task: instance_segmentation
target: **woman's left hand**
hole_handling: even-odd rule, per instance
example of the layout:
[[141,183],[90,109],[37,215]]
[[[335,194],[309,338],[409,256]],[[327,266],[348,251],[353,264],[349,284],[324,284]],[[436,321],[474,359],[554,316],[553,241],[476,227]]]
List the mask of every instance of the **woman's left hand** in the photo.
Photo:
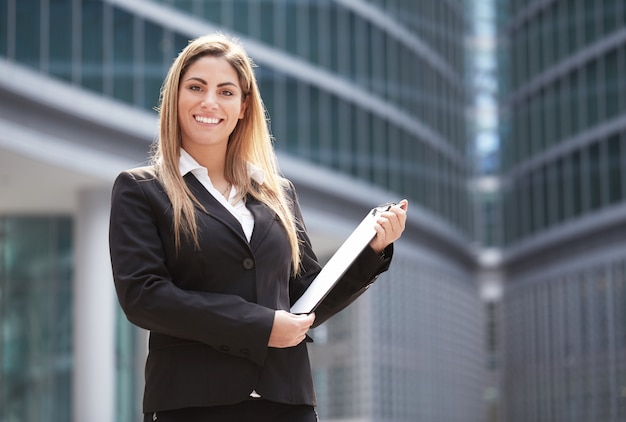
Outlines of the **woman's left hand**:
[[376,235],[370,243],[370,246],[374,251],[377,254],[381,253],[389,244],[400,238],[401,235],[405,228],[406,218],[406,212],[408,208],[408,201],[404,199],[396,205],[392,206],[389,210],[384,212],[379,215],[374,227],[376,232]]

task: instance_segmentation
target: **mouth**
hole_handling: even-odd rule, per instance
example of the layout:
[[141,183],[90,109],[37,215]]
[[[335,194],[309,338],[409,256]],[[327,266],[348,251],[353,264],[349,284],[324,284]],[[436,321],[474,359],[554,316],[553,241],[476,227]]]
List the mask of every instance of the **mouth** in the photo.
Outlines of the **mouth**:
[[205,124],[215,125],[219,123],[220,123],[221,119],[214,117],[209,117],[194,115],[194,118],[197,122]]

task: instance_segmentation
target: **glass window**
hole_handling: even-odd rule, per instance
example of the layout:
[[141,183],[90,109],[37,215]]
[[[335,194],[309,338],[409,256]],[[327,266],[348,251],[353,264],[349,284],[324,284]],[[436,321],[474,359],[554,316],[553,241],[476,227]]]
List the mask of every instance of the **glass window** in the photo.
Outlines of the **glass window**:
[[311,158],[311,135],[312,127],[316,126],[316,122],[312,121],[310,97],[310,87],[306,82],[298,81],[295,95],[297,106],[295,109],[288,107],[289,113],[294,113],[286,117],[286,118],[295,120],[297,128],[293,135],[293,140],[297,145],[298,155],[304,158]]
[[605,35],[609,34],[616,30],[618,26],[618,22],[622,23],[619,15],[620,5],[622,9],[624,9],[622,0],[606,0],[601,3],[602,17],[602,24],[603,30]]
[[602,166],[602,160],[600,147],[600,143],[595,143],[589,147],[588,162],[588,166],[589,172],[588,176],[589,188],[589,203],[592,210],[600,208],[603,204],[603,194],[604,186],[603,182],[604,178],[602,173],[606,166]]
[[[288,53],[295,55],[298,55],[298,29],[297,10],[299,2],[288,1],[283,3],[284,12],[285,16],[286,32],[285,47]],[[246,0],[244,3],[248,3]]]
[[559,139],[566,139],[571,133],[571,126],[570,122],[571,116],[570,107],[571,109],[572,93],[569,78],[565,77],[560,80],[558,84],[560,91],[560,95],[558,99],[558,110],[557,119],[559,123],[560,136]]
[[527,212],[521,212],[518,214],[520,227],[520,236],[524,237],[532,233],[532,229],[534,226],[534,203],[533,199],[531,181],[529,176],[525,175],[519,179],[518,184],[520,206],[529,211]]
[[558,61],[562,58],[563,46],[563,39],[566,35],[564,31],[565,29],[565,23],[563,17],[563,5],[559,2],[555,2],[550,6],[551,10],[550,16],[551,18],[549,27],[550,35],[549,35],[552,45],[552,51],[553,59],[552,64]]
[[549,116],[552,134],[551,144],[557,144],[564,138],[563,129],[563,123],[560,117],[562,114],[561,110],[563,91],[563,80],[558,80],[554,82],[551,103],[551,108],[549,112]]
[[275,40],[274,34],[274,30],[275,26],[273,24],[274,18],[276,14],[274,9],[281,7],[280,5],[275,2],[271,1],[261,1],[260,5],[257,9],[259,14],[258,18],[260,22],[260,39],[269,44],[273,44]]
[[583,169],[582,168],[582,160],[580,151],[575,151],[571,156],[571,174],[570,172],[571,179],[570,183],[571,195],[572,215],[577,216],[581,214],[583,210],[583,197],[582,193],[583,189],[582,176]]
[[521,39],[520,35],[520,31],[516,31],[511,33],[509,41],[511,47],[508,52],[507,57],[509,61],[509,74],[511,89],[514,90],[519,85],[520,75],[519,77],[520,69],[519,60],[520,48],[519,44]]
[[555,98],[556,94],[555,85],[551,85],[542,91],[542,108],[543,110],[541,114],[542,131],[544,142],[544,147],[547,148],[555,144],[557,140],[555,132],[556,110]]
[[566,173],[566,165],[564,159],[560,159],[556,162],[555,169],[555,188],[554,193],[555,199],[554,203],[557,222],[563,222],[567,217],[567,185],[568,179]]
[[585,90],[587,94],[585,108],[587,112],[587,119],[585,123],[588,127],[595,126],[600,120],[599,110],[600,104],[598,100],[600,92],[600,85],[598,79],[598,62],[595,60],[589,63],[586,67],[586,83]]
[[519,105],[519,123],[516,133],[517,139],[515,140],[518,152],[516,155],[517,158],[515,162],[518,163],[529,157],[531,154],[531,146],[532,138],[531,131],[532,127],[531,123],[530,106],[529,101],[525,101]]
[[[403,191],[407,192],[419,201],[420,204],[425,205],[426,191],[428,169],[426,167],[427,160],[424,143],[418,140],[411,142],[411,136],[403,130],[402,135],[401,152],[403,160],[403,168],[408,171],[409,176],[405,176],[402,187]],[[414,179],[414,183],[409,182],[410,179]]]
[[326,24],[325,29],[327,32],[326,38],[331,41],[327,45],[328,51],[326,54],[329,68],[335,73],[339,67],[340,47],[341,42],[337,42],[339,35],[339,14],[337,11],[337,7],[334,2],[327,8],[329,9],[326,15]]
[[510,188],[503,191],[503,200],[504,204],[503,209],[503,216],[502,216],[504,224],[503,230],[504,236],[504,245],[509,245],[514,242],[517,237],[516,229],[518,228],[518,224],[516,222],[516,208],[515,206],[516,200],[513,189]]
[[87,89],[101,93],[103,92],[103,49],[104,41],[103,37],[104,17],[104,3],[98,0],[83,0],[82,5],[81,25],[82,29],[81,44],[82,44],[81,63],[81,85]]
[[577,11],[578,7],[577,6],[578,2],[568,2],[567,5],[567,10],[568,14],[567,18],[568,36],[567,38],[568,42],[568,54],[574,54],[578,48],[579,42],[579,30],[580,32],[578,15]]
[[626,178],[626,168],[625,166],[626,160],[623,159],[626,149],[626,139],[624,135],[616,134],[609,137],[606,141],[606,145],[608,157],[608,202],[612,204],[624,200],[624,192],[626,188],[624,181]]
[[147,109],[152,109],[158,106],[161,84],[165,77],[164,55],[163,52],[166,42],[164,31],[161,27],[154,24],[148,21],[144,21],[143,52],[143,66],[144,70],[143,81],[143,90],[144,97],[141,104]]
[[541,55],[541,65],[540,69],[542,72],[547,68],[551,66],[554,60],[554,45],[557,39],[554,35],[552,25],[553,22],[552,17],[552,7],[547,7],[541,16],[538,22],[540,34],[540,41],[542,46]]
[[3,328],[0,332],[0,378],[2,385],[0,392],[0,421],[37,421],[66,422],[71,420],[72,340],[72,232],[71,219],[67,217],[1,217],[0,222],[0,297],[0,320]]
[[568,134],[569,136],[576,134],[580,129],[581,122],[580,121],[579,104],[581,99],[579,79],[578,72],[574,71],[569,78],[569,90],[570,94],[569,103],[569,117],[568,121],[570,130]]
[[584,13],[582,14],[584,19],[584,25],[585,43],[586,45],[590,44],[595,41],[598,35],[596,27],[596,21],[598,16],[597,12],[601,7],[602,2],[598,2],[597,0],[584,0]]
[[335,18],[331,29],[336,32],[334,33],[336,42],[332,43],[334,47],[333,56],[333,60],[337,65],[332,69],[341,76],[344,77],[349,77],[349,66],[348,62],[351,58],[349,54],[345,53],[351,49],[350,40],[348,34],[350,30],[350,21],[348,12],[343,7],[338,7],[336,13],[330,14]]
[[557,182],[557,164],[555,161],[544,168],[545,183],[544,188],[544,194],[545,222],[546,227],[550,227],[558,222],[557,217],[557,204],[559,192]]
[[308,109],[307,113],[310,119],[310,124],[308,130],[308,135],[310,147],[309,150],[309,155],[313,161],[320,163],[322,151],[320,139],[323,125],[327,123],[322,121],[322,109],[320,106],[321,99],[320,98],[320,91],[317,87],[308,86],[309,95],[308,98]]
[[350,157],[346,157],[350,164],[350,174],[363,179],[367,181],[371,181],[369,174],[370,163],[369,162],[371,151],[371,115],[366,111],[356,105],[350,104],[352,110],[351,117],[351,130],[352,136],[346,144],[347,148],[344,152]]
[[545,176],[543,168],[539,168],[531,174],[532,180],[531,192],[532,198],[531,208],[530,209],[533,215],[531,230],[534,233],[544,228],[546,219],[546,208]]
[[286,82],[285,87],[286,91],[285,102],[286,106],[285,110],[286,114],[281,116],[273,116],[277,119],[286,119],[287,129],[285,140],[286,142],[287,151],[297,154],[298,150],[297,149],[300,138],[299,118],[300,104],[298,101],[298,81],[290,77],[286,77]]
[[613,50],[604,56],[604,65],[605,75],[603,83],[604,84],[603,88],[606,114],[606,118],[610,119],[616,116],[620,111],[619,101],[620,85],[620,80],[618,66],[618,50]]
[[49,57],[49,72],[52,76],[63,79],[70,82],[72,78],[72,25],[73,17],[71,0],[58,0],[49,3],[50,12],[49,27],[49,46],[50,50]]
[[16,21],[20,25],[15,25],[16,33],[16,47],[15,56],[17,61],[30,67],[38,68],[40,64],[40,36],[41,38],[40,30],[41,26],[40,15],[41,13],[39,0],[21,0],[14,2],[16,10]]
[[371,167],[370,177],[373,182],[384,188],[389,189],[389,160],[391,156],[389,148],[389,134],[386,121],[377,116],[372,116],[371,122],[372,126],[372,133],[370,137],[371,147],[370,151],[371,155],[370,159]]
[[319,149],[318,154],[321,163],[328,167],[332,168],[334,160],[336,162],[336,155],[333,149],[333,140],[336,135],[337,125],[336,116],[333,112],[336,108],[336,102],[330,94],[322,90],[318,90],[319,95],[318,104],[319,127],[317,128],[319,140]]
[[170,0],[165,3],[169,3],[173,5],[173,6],[186,12],[192,12],[193,10],[193,6],[194,0]]
[[[243,34],[247,34],[246,30],[247,19],[245,11],[241,11],[241,15],[239,15],[240,12],[238,8],[243,2],[239,0],[234,1],[230,0],[218,0],[220,4],[212,14],[210,15],[215,16],[218,10],[221,12],[218,16],[220,16],[214,21],[218,22],[226,28],[235,28],[235,22],[240,16],[242,22],[237,22],[240,24],[239,28],[244,27]],[[246,8],[246,5],[242,6]]]
[[13,16],[9,16],[8,0],[0,0],[0,56],[8,56],[8,50],[9,52],[8,43],[9,35],[8,33],[10,28],[9,23],[16,20]]
[[527,46],[528,56],[528,78],[531,79],[539,73],[541,69],[542,50],[546,47],[542,45],[540,27],[538,20],[530,20],[527,27],[528,33],[527,32],[528,42]]
[[134,43],[134,20],[131,14],[116,7],[113,12],[113,61],[112,65],[113,69],[113,96],[117,99],[128,103],[132,103],[134,99],[134,77],[135,71],[134,64],[134,53],[133,49]]
[[539,92],[531,98],[529,106],[530,122],[530,150],[531,156],[540,153],[544,148],[544,134],[543,127],[544,111],[543,107],[542,94],[543,93]]
[[116,328],[116,345],[115,356],[116,366],[115,389],[116,413],[115,422],[133,422],[137,420],[137,416],[141,414],[141,394],[143,386],[143,379],[137,375],[141,372],[137,367],[137,355],[143,352],[144,343],[139,341],[142,336],[141,330],[137,327],[131,324],[127,319],[121,308],[117,307],[115,316]]

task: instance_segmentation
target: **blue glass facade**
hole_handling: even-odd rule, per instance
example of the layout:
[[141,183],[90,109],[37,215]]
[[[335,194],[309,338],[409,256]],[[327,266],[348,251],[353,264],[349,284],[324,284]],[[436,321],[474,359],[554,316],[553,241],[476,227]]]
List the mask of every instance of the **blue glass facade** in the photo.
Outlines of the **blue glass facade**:
[[552,1],[510,1],[502,29],[509,46],[504,55],[504,72],[506,83],[506,121],[502,147],[503,176],[506,181],[503,198],[505,262],[508,275],[502,304],[504,420],[510,421],[617,421],[626,419],[626,305],[625,295],[626,183],[626,81],[622,76],[626,67],[626,9],[622,0],[592,1],[556,0]]
[[[540,11],[535,12],[530,5],[512,1],[511,9],[509,69],[510,89],[510,141],[503,144],[503,162],[511,182],[505,199],[506,230],[506,244],[513,244],[537,233],[626,201],[626,189],[624,163],[626,159],[626,144],[623,117],[626,112],[626,81],[620,77],[626,65],[623,31],[625,15],[623,2],[615,0],[602,2],[551,1]],[[521,212],[526,208],[533,212]]]
[[[450,2],[407,3],[388,10],[379,5],[362,2],[342,2],[320,1],[298,2],[284,0],[253,2],[214,1],[210,2],[168,1],[163,3],[184,13],[193,12],[189,19],[205,18],[220,28],[263,43],[282,52],[315,72],[308,81],[292,70],[279,68],[261,54],[254,58],[259,64],[258,77],[262,94],[270,115],[278,117],[271,125],[278,149],[405,195],[448,222],[463,236],[472,236],[473,223],[470,203],[465,184],[471,173],[466,156],[468,148],[464,110],[468,98],[464,84],[463,7]],[[167,20],[155,22],[137,15],[123,5],[99,0],[83,1],[1,0],[5,30],[0,32],[0,56],[36,69],[44,74],[147,110],[157,107],[160,85],[169,64],[194,34],[181,28],[167,29],[162,26]],[[372,13],[383,13],[383,18],[373,18]]]
[[66,217],[11,217],[5,216],[0,218],[0,420],[10,422],[28,420],[46,420],[61,422],[71,420],[72,336],[72,282],[72,221]]

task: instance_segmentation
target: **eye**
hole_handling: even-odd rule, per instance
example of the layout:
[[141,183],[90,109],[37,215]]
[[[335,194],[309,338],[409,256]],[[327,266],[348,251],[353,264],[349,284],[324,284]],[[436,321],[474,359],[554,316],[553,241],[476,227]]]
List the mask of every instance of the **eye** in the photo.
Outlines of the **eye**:
[[222,95],[227,96],[232,96],[235,94],[232,91],[228,90],[223,90],[222,93]]
[[194,92],[199,92],[203,89],[198,85],[190,85],[188,89]]

